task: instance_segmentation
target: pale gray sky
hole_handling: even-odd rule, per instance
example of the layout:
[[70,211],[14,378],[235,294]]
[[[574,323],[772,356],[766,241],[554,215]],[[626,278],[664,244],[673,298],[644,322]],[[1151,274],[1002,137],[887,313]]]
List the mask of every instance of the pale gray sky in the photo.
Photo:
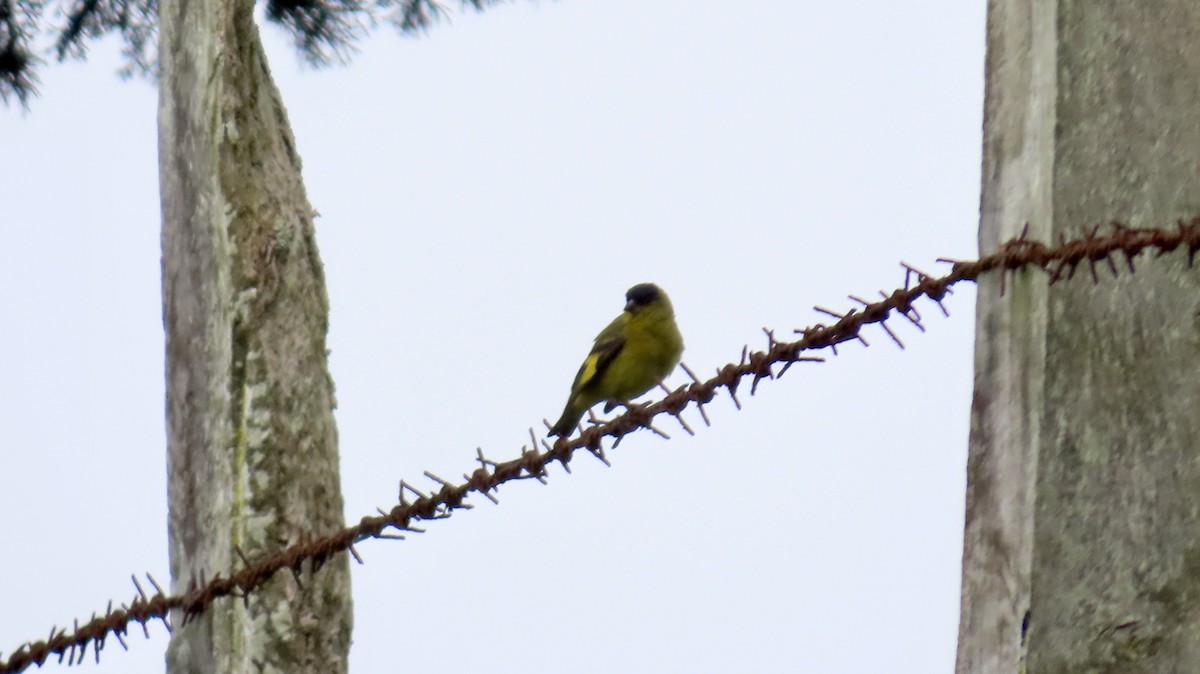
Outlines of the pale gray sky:
[[[810,306],[849,307],[845,295],[893,289],[904,278],[898,260],[936,269],[934,258],[976,255],[985,2],[563,1],[508,5],[455,19],[415,41],[380,30],[348,67],[314,72],[301,65],[279,28],[263,30],[304,161],[332,303],[330,339],[348,520],[394,503],[398,479],[420,482],[423,469],[451,477],[471,469],[476,446],[495,459],[513,458],[543,417],[557,418],[577,365],[634,282],[656,281],[672,295],[686,343],[685,361],[701,375],[738,357],[744,343],[762,346],[764,325],[782,334],[823,319]],[[714,426],[691,438],[668,422],[669,442],[643,432],[611,453],[612,469],[583,456],[546,486],[522,482],[405,542],[372,541],[359,547],[367,563],[353,568],[356,617],[352,671],[373,672],[443,668],[503,672],[951,672],[956,638],[974,309],[973,288],[950,298],[951,319],[925,304],[928,333],[894,322],[908,348],[900,352],[877,327],[825,365],[798,365],[780,382],[765,382],[739,413],[725,397],[708,407]],[[118,45],[105,43],[84,64],[48,65],[33,111],[0,110],[0,299],[6,318],[0,336],[0,534],[0,651],[132,596],[131,571],[167,578],[155,91],[145,82],[116,80]],[[155,625],[150,641],[132,635],[128,654],[114,642],[82,671],[161,672],[167,633]]]

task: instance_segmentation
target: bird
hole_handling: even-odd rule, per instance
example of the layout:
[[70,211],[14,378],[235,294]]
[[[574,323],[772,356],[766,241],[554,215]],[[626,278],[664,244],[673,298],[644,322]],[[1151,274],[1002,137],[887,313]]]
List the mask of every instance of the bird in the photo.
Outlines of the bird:
[[671,373],[679,362],[684,346],[668,295],[654,283],[640,283],[627,290],[624,311],[596,336],[593,346],[574,379],[565,408],[560,418],[550,429],[549,436],[570,436],[585,412],[598,402],[605,401],[606,414],[618,405],[625,405],[660,382]]

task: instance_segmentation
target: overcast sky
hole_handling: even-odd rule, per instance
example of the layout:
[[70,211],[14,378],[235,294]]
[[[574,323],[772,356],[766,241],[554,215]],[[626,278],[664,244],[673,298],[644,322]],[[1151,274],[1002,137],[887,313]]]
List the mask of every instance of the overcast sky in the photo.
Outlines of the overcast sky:
[[[578,364],[634,283],[657,281],[674,300],[691,368],[704,375],[764,342],[763,326],[783,334],[823,319],[811,306],[850,307],[846,294],[869,295],[903,281],[899,260],[934,269],[934,258],[976,256],[984,44],[984,1],[869,2],[561,1],[509,5],[452,19],[418,40],[379,30],[348,67],[314,71],[301,64],[281,29],[267,25],[263,34],[304,162],[332,304],[330,336],[347,519],[392,505],[400,478],[422,484],[422,470],[453,477],[471,469],[476,446],[498,461],[517,456],[530,428],[557,417]],[[950,319],[925,304],[926,334],[897,319],[903,352],[877,327],[825,364],[794,366],[787,377],[742,394],[743,412],[722,397],[708,408],[714,426],[691,438],[668,421],[669,442],[642,432],[611,453],[611,469],[581,455],[570,476],[555,468],[548,486],[523,481],[405,542],[375,541],[358,546],[367,564],[353,567],[355,623],[351,671],[634,672],[796,671],[830,673],[952,671],[957,627],[974,311],[973,287],[949,299]],[[32,111],[0,110],[0,429],[0,652],[132,596],[131,571],[167,580],[156,92],[147,81],[118,81],[119,44],[95,46],[88,62],[46,66]],[[114,642],[82,671],[159,672],[168,638],[156,625],[149,640],[133,635],[128,654]]]

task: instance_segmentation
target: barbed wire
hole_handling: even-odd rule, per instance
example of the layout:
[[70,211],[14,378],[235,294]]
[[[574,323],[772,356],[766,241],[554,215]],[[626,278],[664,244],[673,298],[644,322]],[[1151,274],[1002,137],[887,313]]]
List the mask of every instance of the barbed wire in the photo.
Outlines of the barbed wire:
[[502,462],[491,461],[477,448],[478,467],[458,485],[427,471],[424,475],[441,487],[430,495],[401,480],[398,504],[329,535],[307,540],[269,554],[253,563],[235,546],[244,568],[225,577],[193,579],[183,595],[167,595],[149,573],[145,576],[156,592],[148,596],[135,575],[131,577],[137,593],[128,604],[108,605],[102,616],[95,615],[81,627],[76,619],[70,631],[53,626],[47,639],[23,644],[5,660],[0,660],[0,674],[17,673],[57,655],[59,663],[81,664],[90,643],[96,661],[110,634],[127,650],[125,638],[132,623],[139,623],[149,639],[148,623],[159,620],[171,631],[170,611],[180,610],[183,624],[203,613],[213,602],[224,597],[241,597],[244,601],[282,569],[289,569],[299,585],[304,562],[314,574],[333,556],[346,551],[362,564],[354,544],[370,538],[405,538],[400,532],[422,532],[413,522],[447,518],[455,510],[473,507],[463,501],[473,492],[499,503],[491,492],[508,481],[534,479],[546,483],[548,465],[558,462],[566,471],[576,451],[583,448],[607,464],[603,441],[612,437],[614,449],[626,435],[644,429],[669,438],[651,423],[660,414],[672,415],[687,433],[695,435],[681,413],[694,403],[706,425],[710,423],[704,408],[723,388],[739,410],[742,406],[736,392],[745,377],[751,377],[751,396],[762,379],[780,379],[794,363],[825,359],[801,354],[828,348],[835,354],[838,345],[853,339],[869,345],[860,332],[868,325],[878,324],[901,349],[905,345],[885,323],[897,313],[924,332],[922,318],[912,303],[923,298],[931,300],[948,316],[942,301],[955,285],[996,269],[1004,273],[1031,266],[1047,271],[1050,284],[1073,276],[1080,265],[1087,263],[1093,282],[1098,282],[1097,263],[1104,261],[1114,278],[1120,273],[1115,254],[1124,254],[1126,271],[1135,273],[1133,258],[1149,249],[1161,256],[1183,247],[1190,268],[1200,247],[1200,221],[1200,216],[1171,229],[1136,229],[1114,222],[1103,236],[1098,226],[1075,240],[1060,239],[1055,246],[1027,239],[1028,225],[1020,237],[1003,244],[997,252],[974,261],[937,260],[952,265],[949,273],[937,278],[901,261],[906,271],[904,285],[874,302],[852,295],[848,298],[858,305],[842,314],[819,306],[814,309],[838,320],[830,325],[818,324],[794,331],[801,338],[782,342],[766,327],[767,349],[753,352],[744,347],[739,361],[719,368],[715,376],[702,382],[686,364],[681,366],[692,381],[671,391],[655,402],[629,406],[623,414],[604,422],[596,419],[574,439],[559,438],[552,447],[530,429],[530,445],[522,448],[520,457]]

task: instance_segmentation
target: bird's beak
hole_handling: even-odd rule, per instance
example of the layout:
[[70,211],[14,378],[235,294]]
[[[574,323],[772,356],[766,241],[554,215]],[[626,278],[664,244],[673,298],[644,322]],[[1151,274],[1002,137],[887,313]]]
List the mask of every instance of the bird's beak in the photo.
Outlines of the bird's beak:
[[633,313],[634,311],[635,305],[633,301],[629,300],[626,304],[624,309],[626,312]]

